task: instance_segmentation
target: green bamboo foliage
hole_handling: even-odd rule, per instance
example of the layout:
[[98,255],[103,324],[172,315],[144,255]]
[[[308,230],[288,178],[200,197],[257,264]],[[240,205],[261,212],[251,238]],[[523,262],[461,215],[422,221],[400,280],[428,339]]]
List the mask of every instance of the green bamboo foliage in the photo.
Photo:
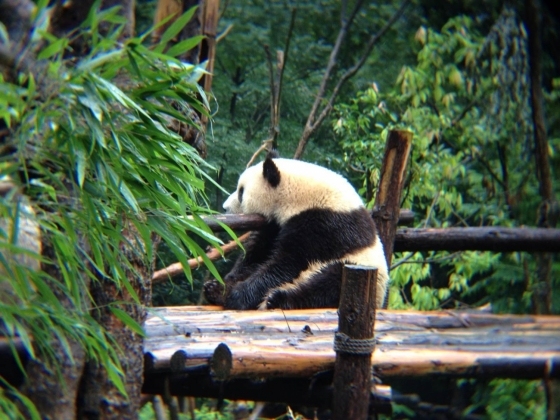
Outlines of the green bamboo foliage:
[[[150,262],[154,252],[152,244],[154,234],[162,238],[185,268],[187,278],[193,279],[186,260],[200,255],[215,278],[221,278],[200,244],[218,246],[223,242],[214,236],[198,215],[209,214],[205,185],[213,179],[207,174],[213,170],[194,149],[168,128],[171,117],[189,126],[195,124],[189,116],[195,110],[208,116],[208,99],[197,83],[205,68],[184,63],[174,58],[201,40],[197,39],[175,45],[165,53],[166,42],[174,37],[194,14],[194,9],[189,10],[165,31],[160,44],[151,49],[144,44],[149,32],[120,44],[117,40],[123,22],[114,8],[102,11],[93,10],[79,32],[87,41],[88,55],[78,59],[72,56],[71,40],[57,38],[38,27],[33,35],[35,46],[42,46],[37,55],[40,70],[21,73],[15,85],[0,78],[0,117],[10,131],[0,158],[0,180],[13,183],[16,187],[0,199],[0,314],[2,331],[9,337],[20,337],[30,355],[35,358],[32,341],[48,356],[48,341],[56,335],[70,356],[69,340],[77,341],[86,349],[88,357],[102,361],[117,386],[124,392],[115,346],[89,313],[92,303],[86,288],[89,282],[104,278],[127,290],[138,303],[138,298],[124,274],[133,267],[120,255],[119,244],[126,240],[122,232],[127,223],[133,223],[138,233],[133,249]],[[43,243],[50,252],[27,246],[20,238],[22,229],[31,223],[39,234],[34,243]],[[18,409],[5,394],[17,395],[13,389],[0,393],[0,411],[17,413]],[[112,312],[134,331],[141,333],[141,329],[126,313],[115,306]],[[115,30],[105,37],[98,35],[101,20],[112,24]],[[28,411],[25,416],[39,418],[30,402],[19,396]],[[43,269],[55,265],[60,275],[55,279]],[[43,270],[37,270],[39,261]]]

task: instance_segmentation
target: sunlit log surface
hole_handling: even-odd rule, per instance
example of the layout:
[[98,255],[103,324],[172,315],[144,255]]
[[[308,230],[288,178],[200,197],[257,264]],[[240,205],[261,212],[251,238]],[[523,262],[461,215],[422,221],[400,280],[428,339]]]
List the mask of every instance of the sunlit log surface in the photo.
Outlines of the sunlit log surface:
[[[146,322],[146,382],[153,373],[179,374],[203,372],[220,379],[247,378],[285,378],[310,377],[318,372],[331,370],[334,366],[335,354],[332,348],[333,334],[337,327],[338,318],[336,309],[325,310],[269,311],[222,311],[215,307],[192,307],[158,307]],[[378,343],[373,356],[374,373],[380,377],[439,374],[469,377],[496,377],[525,378],[560,377],[560,316],[498,315],[476,312],[447,311],[429,312],[379,310],[376,315],[375,334]]]

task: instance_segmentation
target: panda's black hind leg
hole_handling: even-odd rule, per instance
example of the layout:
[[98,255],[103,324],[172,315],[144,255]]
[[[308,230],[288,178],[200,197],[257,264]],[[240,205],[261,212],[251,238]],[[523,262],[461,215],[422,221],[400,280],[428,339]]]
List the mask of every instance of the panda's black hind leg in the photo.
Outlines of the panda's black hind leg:
[[277,309],[275,308],[290,309],[323,308],[337,308],[339,304],[341,282],[342,270],[342,264],[338,263],[330,266],[324,269],[306,281],[296,284],[291,283],[271,290],[266,298],[261,305],[261,309]]

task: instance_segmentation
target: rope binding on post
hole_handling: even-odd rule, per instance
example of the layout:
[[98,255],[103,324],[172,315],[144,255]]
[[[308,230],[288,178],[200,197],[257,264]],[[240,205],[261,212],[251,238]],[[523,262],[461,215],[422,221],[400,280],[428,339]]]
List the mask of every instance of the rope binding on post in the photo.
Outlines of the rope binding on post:
[[334,348],[335,352],[339,352],[348,354],[361,355],[367,355],[373,353],[375,347],[376,341],[374,337],[366,339],[356,339],[352,338],[345,334],[340,332],[336,332],[334,340]]

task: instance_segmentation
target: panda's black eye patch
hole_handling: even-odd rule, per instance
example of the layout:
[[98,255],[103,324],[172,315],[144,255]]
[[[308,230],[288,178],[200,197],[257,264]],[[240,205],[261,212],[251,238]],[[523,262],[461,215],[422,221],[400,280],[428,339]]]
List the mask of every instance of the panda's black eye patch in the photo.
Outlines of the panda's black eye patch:
[[245,188],[241,186],[240,188],[239,186],[238,193],[238,200],[241,204],[243,197],[244,189]]

